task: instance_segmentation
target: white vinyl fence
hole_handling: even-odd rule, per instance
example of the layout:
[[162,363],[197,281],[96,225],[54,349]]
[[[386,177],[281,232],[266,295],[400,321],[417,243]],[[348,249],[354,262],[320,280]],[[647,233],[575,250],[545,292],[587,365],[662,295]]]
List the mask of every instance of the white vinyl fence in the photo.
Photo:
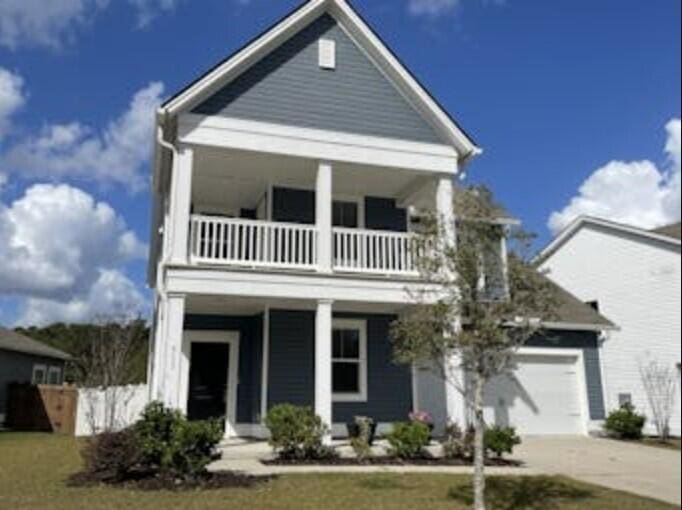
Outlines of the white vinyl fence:
[[88,436],[99,433],[107,427],[116,430],[122,429],[136,422],[149,401],[149,392],[147,384],[135,386],[113,387],[105,390],[94,388],[80,388],[78,394],[78,401],[75,433],[77,437]]

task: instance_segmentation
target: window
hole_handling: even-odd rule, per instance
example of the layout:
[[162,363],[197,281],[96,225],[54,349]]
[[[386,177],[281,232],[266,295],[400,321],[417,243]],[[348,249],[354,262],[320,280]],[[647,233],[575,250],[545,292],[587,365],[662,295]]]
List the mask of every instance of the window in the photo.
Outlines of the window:
[[335,320],[333,329],[332,342],[332,376],[333,398],[334,402],[363,402],[367,400],[367,349],[366,326],[365,321],[349,320]]
[[32,384],[35,385],[41,384],[45,384],[47,377],[47,367],[44,365],[34,365],[32,373]]
[[61,385],[62,381],[62,371],[61,367],[55,366],[50,366],[47,379],[47,384],[52,385]]
[[619,406],[621,407],[632,404],[632,395],[628,393],[622,393],[620,394],[619,395]]
[[358,228],[359,226],[358,204],[356,202],[338,201],[333,201],[333,227],[352,228]]

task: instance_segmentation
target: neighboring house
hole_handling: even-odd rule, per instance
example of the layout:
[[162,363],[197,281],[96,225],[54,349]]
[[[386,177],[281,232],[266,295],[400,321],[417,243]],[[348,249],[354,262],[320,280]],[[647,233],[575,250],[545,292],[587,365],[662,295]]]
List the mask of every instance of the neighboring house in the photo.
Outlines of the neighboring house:
[[[447,420],[465,421],[467,414],[462,396],[426,371],[393,364],[389,325],[411,304],[407,290],[422,287],[412,251],[412,210],[431,209],[453,226],[453,184],[463,167],[481,150],[344,0],[311,0],[164,104],[158,112],[149,282],[156,290],[153,339],[150,356],[150,398],[186,412],[191,420],[226,415],[226,435],[264,436],[263,418],[273,405],[284,403],[310,406],[339,435],[356,414],[374,417],[383,426],[404,419],[415,409],[431,411],[441,428]],[[532,342],[521,352],[517,382],[495,381],[488,394],[490,419],[517,425],[523,433],[586,433],[592,420],[604,419],[604,407],[599,355],[599,335],[610,323],[575,300],[569,300],[564,318],[551,325],[555,334]]]
[[71,357],[65,353],[10,330],[0,327],[0,425],[5,422],[7,408],[8,388],[11,383],[23,383],[61,385],[64,379],[65,364]]
[[[651,231],[589,217],[581,217],[576,220],[541,253],[539,262],[540,268],[548,270],[548,276],[584,301],[590,303],[614,321],[619,327],[605,344],[604,359],[608,409],[614,409],[627,402],[633,403],[641,410],[650,414],[647,396],[642,383],[640,369],[642,365],[654,360],[667,365],[679,379],[681,344],[681,224],[677,224]],[[674,434],[680,435],[680,395],[678,386],[675,411],[672,427]],[[655,432],[650,420],[649,432]]]

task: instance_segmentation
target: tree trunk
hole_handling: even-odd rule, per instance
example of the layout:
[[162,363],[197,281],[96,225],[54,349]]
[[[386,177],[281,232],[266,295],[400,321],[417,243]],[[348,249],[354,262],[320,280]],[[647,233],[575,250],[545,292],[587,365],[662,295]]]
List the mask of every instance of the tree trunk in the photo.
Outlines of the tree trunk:
[[485,426],[483,413],[485,380],[479,375],[475,375],[475,407],[474,411],[475,419],[475,448],[474,471],[474,510],[486,510],[485,489],[486,491],[485,466],[485,449],[484,442]]

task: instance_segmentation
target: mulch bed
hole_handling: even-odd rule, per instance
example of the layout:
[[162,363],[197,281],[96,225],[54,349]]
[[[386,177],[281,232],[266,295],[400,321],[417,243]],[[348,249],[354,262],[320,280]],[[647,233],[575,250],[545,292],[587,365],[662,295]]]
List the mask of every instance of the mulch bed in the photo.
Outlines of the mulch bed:
[[[426,457],[411,459],[404,459],[393,457],[372,457],[365,459],[335,457],[326,459],[314,460],[284,459],[278,459],[262,461],[262,464],[269,466],[384,466],[403,466],[444,467],[469,467],[473,465],[472,461],[465,459],[453,459]],[[493,467],[522,467],[523,463],[513,460],[492,458],[486,460],[486,466]]]
[[112,480],[104,481],[88,473],[79,473],[70,477],[67,482],[67,486],[77,488],[98,486],[103,485],[125,489],[148,491],[183,491],[252,488],[265,484],[276,478],[272,476],[252,476],[239,473],[225,472],[227,473],[206,473],[200,476],[191,478],[181,478],[165,475],[148,475],[142,474],[123,480]]

